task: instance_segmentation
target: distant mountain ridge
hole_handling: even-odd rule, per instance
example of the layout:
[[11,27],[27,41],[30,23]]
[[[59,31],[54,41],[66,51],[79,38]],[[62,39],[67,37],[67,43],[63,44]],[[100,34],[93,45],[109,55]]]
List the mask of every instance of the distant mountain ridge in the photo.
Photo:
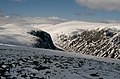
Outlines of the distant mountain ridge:
[[100,29],[102,30],[96,29],[98,30],[89,30],[85,31],[80,34],[76,34],[72,36],[71,36],[64,34],[58,36],[58,38],[60,41],[58,44],[59,46],[63,48],[67,51],[73,51],[71,52],[81,53],[83,54],[96,56],[101,57],[107,57],[116,59],[120,59],[120,30],[114,29]]
[[56,25],[43,28],[42,29],[49,32],[51,34],[54,41],[56,45],[60,46],[62,48],[67,51],[70,51],[84,54],[96,56],[103,57],[107,57],[116,59],[120,59],[120,24],[118,23],[94,23],[90,22],[76,21],[69,21],[71,22],[67,22],[61,23]]

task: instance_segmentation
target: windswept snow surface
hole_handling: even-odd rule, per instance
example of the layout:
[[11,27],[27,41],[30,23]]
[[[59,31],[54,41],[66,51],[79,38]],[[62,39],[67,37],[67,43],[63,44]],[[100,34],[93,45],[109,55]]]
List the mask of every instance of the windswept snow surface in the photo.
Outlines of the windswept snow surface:
[[54,41],[55,40],[56,42],[57,38],[56,39],[57,35],[64,34],[73,35],[74,34],[78,34],[86,30],[91,30],[96,29],[100,28],[98,29],[111,28],[115,28],[119,30],[120,30],[120,24],[118,23],[95,23],[91,22],[77,21],[68,21],[70,22],[65,22],[61,23],[51,26],[52,25],[45,27],[40,27],[38,28],[46,31],[51,34],[51,35]]
[[55,44],[59,46],[65,50],[68,51],[73,51],[73,52],[96,56],[104,57],[108,57],[113,58],[120,59],[120,24],[118,23],[94,23],[90,22],[76,21],[69,21],[71,22],[66,22],[62,23],[52,26],[40,28],[50,33],[51,34]]
[[86,56],[81,54],[70,53],[50,50],[43,49],[39,49],[23,47],[10,46],[0,45],[0,78],[3,79],[120,79],[120,62],[117,60],[107,59],[94,57],[90,56]]

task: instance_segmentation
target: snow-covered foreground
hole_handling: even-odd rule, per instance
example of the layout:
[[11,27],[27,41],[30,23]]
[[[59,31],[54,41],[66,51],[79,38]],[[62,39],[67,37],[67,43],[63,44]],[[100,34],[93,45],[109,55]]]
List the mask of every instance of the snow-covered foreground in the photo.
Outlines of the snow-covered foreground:
[[23,47],[10,46],[0,45],[0,79],[120,79],[120,62],[117,60],[107,59],[94,57],[90,56],[86,56],[81,54],[70,53],[61,51],[56,51],[43,49],[39,49]]

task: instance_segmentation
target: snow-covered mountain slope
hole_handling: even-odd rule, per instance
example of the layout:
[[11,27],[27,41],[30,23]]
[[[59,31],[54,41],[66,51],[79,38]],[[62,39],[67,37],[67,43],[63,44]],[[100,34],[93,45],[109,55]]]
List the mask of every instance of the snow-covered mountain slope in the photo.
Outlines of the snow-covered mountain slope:
[[108,28],[116,28],[120,30],[120,24],[114,23],[95,23],[91,22],[77,21],[68,21],[70,22],[65,22],[58,24],[54,25],[50,26],[52,25],[45,27],[40,27],[38,28],[46,31],[51,34],[53,39],[57,39],[56,38],[57,35],[63,33],[61,34],[65,33],[63,34],[69,34],[69,35],[83,32],[85,30],[91,29],[90,30],[94,29],[98,29],[99,27],[99,29]]
[[57,51],[42,49],[29,48],[25,47],[10,46],[0,45],[0,78],[3,79],[120,79],[120,62],[117,60],[107,59],[94,57],[90,56],[86,56],[81,54],[70,53]]
[[67,51],[73,51],[77,53],[80,53],[90,55],[101,57],[107,57],[116,59],[120,59],[120,30],[114,29],[115,30],[111,29],[105,29],[99,30],[99,29],[97,30],[93,30],[85,31],[80,34],[76,34],[72,36],[67,35],[63,34],[59,36],[58,37],[58,38],[60,41],[58,45],[63,48]]
[[[5,24],[0,26],[0,39],[1,43],[8,44],[21,45],[30,46],[31,43],[35,43],[34,42],[35,39],[33,39],[33,37],[36,38],[33,36],[27,33],[29,31],[38,29],[42,30],[41,29],[47,32],[51,35],[54,42],[57,42],[58,41],[57,36],[61,34],[68,34],[70,35],[77,34],[89,29],[99,29],[97,28],[101,29],[107,27],[111,28],[112,27],[119,29],[120,29],[120,24],[114,24],[98,23],[87,22],[79,21],[72,21],[60,23],[55,25],[53,24],[42,24],[44,23],[40,24],[36,23],[35,22],[31,23],[28,21],[26,21],[29,19],[27,18],[26,18],[27,20],[25,20],[26,23],[24,23],[20,21],[20,23],[16,22],[17,23]],[[31,22],[32,17],[30,20]],[[40,18],[35,18],[38,19]]]
[[120,59],[120,24],[116,23],[94,23],[90,22],[76,21],[71,21],[69,22],[61,23],[53,26],[43,27],[40,28],[50,33],[51,34],[55,44],[59,46],[68,51],[74,51],[74,52],[86,54],[96,56],[104,57],[108,57],[113,58]]
[[[78,21],[71,21],[69,22],[65,22],[58,24],[30,24],[14,23],[2,25],[0,27],[0,43],[5,44],[17,45],[22,46],[29,46],[29,47],[33,46],[37,47],[50,48],[55,49],[55,47],[51,42],[53,41],[56,45],[60,46],[68,51],[72,51],[81,53],[88,54],[96,56],[105,57],[115,58],[119,59],[120,58],[119,54],[120,50],[119,40],[120,41],[119,36],[120,28],[120,24],[114,23],[109,24],[105,23],[97,23]],[[106,32],[100,32],[102,30],[100,29],[108,29],[110,28],[112,32],[113,30],[114,35],[109,37],[110,36],[106,36],[105,33],[107,34]],[[49,32],[45,34],[44,34],[41,32],[38,31],[41,30],[41,29],[45,31]],[[85,35],[85,37],[81,35],[82,39],[83,37],[82,41],[79,40],[81,40],[80,36],[81,32],[84,36]],[[97,29],[98,31],[98,32],[96,31],[89,32],[94,29]],[[89,40],[93,40],[97,38],[99,40],[95,41],[89,41]],[[94,45],[92,51],[91,48],[92,46],[90,45]],[[85,30],[88,34],[84,34],[84,32]],[[101,33],[102,35],[102,40],[101,38],[101,34],[100,36],[99,32]],[[30,33],[31,30],[34,33]],[[50,36],[51,35],[52,36],[52,40]],[[73,37],[76,36],[77,36],[78,34],[78,37]],[[84,38],[87,39],[87,40],[84,40]],[[47,38],[45,39],[43,37]],[[49,36],[49,34],[47,34],[50,33],[50,34]],[[101,54],[99,53],[102,52]],[[107,56],[105,55],[108,54]],[[114,57],[112,56],[115,55]],[[62,39],[63,38],[65,39]],[[110,50],[107,50],[108,49]],[[109,51],[111,52],[108,52]]]

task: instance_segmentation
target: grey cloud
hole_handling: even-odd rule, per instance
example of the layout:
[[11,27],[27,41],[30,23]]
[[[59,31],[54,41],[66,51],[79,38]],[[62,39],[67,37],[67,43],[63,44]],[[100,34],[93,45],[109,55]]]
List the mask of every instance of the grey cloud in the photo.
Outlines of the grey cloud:
[[102,9],[108,11],[114,11],[115,10],[120,11],[120,0],[74,0],[81,6],[87,7],[91,9],[95,9],[102,10]]
[[97,15],[95,13],[87,12],[76,12],[75,15],[80,16],[92,16]]

